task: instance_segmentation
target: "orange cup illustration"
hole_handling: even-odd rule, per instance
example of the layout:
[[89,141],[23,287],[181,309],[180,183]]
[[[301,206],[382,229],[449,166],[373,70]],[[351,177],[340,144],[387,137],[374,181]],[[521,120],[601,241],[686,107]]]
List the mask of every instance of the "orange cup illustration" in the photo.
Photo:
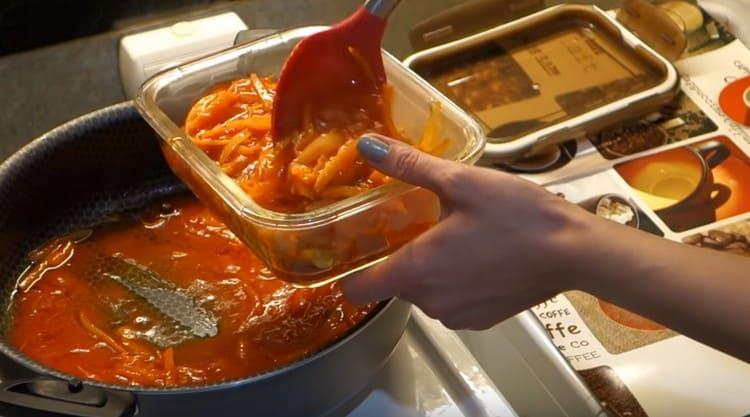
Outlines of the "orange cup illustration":
[[641,198],[653,210],[674,230],[681,231],[716,221],[716,209],[728,201],[731,195],[731,189],[715,182],[711,171],[730,157],[730,149],[723,143],[717,140],[710,140],[693,146],[677,148],[651,156],[625,163],[617,167],[617,170]]

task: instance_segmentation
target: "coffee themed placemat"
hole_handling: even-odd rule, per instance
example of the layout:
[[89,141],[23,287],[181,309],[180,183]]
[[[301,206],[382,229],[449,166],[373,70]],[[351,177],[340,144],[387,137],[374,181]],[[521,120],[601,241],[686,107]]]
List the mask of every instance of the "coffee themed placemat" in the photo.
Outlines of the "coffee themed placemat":
[[686,146],[682,146],[626,162],[615,166],[616,170],[641,200],[674,232],[682,232],[750,212],[750,158],[726,136],[712,138]]
[[[712,250],[723,251],[741,256],[750,256],[750,98],[744,103],[744,95],[750,96],[750,50],[716,22],[689,1],[659,2],[671,13],[682,16],[688,40],[688,54],[675,64],[680,72],[682,91],[671,105],[641,120],[608,129],[530,160],[497,167],[518,173],[598,215],[664,238]],[[680,416],[741,417],[750,415],[750,365],[705,346],[650,320],[584,293],[570,292],[552,298],[533,309],[547,330],[551,339],[613,416],[673,417]]]
[[605,130],[595,135],[588,138],[597,148],[604,158],[611,160],[617,159],[645,151],[696,137],[717,131],[718,127],[706,113],[702,111],[694,101],[681,91],[672,105],[665,107],[658,113],[646,120],[641,120],[622,126],[616,126]]
[[585,293],[577,291],[565,293],[566,298],[570,301],[594,336],[610,354],[619,354],[652,344],[677,335],[675,332],[657,323],[614,305]]
[[743,220],[725,227],[709,230],[705,232],[693,234],[682,239],[684,243],[700,247],[729,252],[740,255],[750,256],[750,220]]

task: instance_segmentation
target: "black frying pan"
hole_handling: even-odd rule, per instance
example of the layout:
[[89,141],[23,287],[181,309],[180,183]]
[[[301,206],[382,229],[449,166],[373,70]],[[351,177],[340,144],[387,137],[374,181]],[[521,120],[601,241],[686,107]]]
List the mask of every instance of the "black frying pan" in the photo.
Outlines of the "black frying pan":
[[[0,307],[7,311],[18,276],[28,264],[27,253],[48,239],[60,234],[95,224],[106,215],[138,209],[157,199],[185,191],[185,187],[173,176],[163,159],[155,134],[141,118],[130,103],[123,103],[89,114],[59,127],[31,143],[0,165]],[[336,409],[363,389],[392,352],[402,334],[408,319],[409,306],[403,302],[391,301],[386,303],[362,325],[324,351],[288,366],[259,376],[204,386],[180,388],[133,388],[79,380],[50,369],[26,357],[4,341],[10,314],[0,315],[0,352],[34,376],[19,380],[7,380],[0,384],[0,416],[45,415],[83,416],[195,416],[316,416]]]

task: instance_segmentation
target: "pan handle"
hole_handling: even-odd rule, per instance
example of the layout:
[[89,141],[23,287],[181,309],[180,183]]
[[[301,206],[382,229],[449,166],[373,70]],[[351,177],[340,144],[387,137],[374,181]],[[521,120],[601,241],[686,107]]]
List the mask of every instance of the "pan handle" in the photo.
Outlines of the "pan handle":
[[44,415],[66,417],[130,417],[134,415],[137,409],[135,396],[130,393],[121,391],[111,391],[84,385],[80,380],[74,379],[68,381],[46,377],[39,377],[30,379],[5,381],[0,385],[0,416],[6,417],[37,416]]

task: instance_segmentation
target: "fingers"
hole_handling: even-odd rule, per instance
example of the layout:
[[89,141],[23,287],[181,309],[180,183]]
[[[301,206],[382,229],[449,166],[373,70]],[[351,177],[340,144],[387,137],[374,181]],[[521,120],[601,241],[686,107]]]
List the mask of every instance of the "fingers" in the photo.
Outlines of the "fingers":
[[[447,314],[438,318],[447,327],[454,330],[464,329],[477,331],[486,330],[507,319],[518,314],[527,309],[540,302],[539,292],[531,290],[524,290],[522,291],[508,291],[500,294],[496,294],[493,298],[473,303],[470,307],[456,313]],[[541,300],[547,299],[553,295],[541,297]]]
[[342,288],[347,299],[356,304],[365,304],[401,295],[407,290],[420,275],[428,273],[426,269],[427,265],[416,259],[418,250],[419,241],[415,240],[395,252],[387,259],[381,263],[365,270],[342,281]]
[[438,282],[442,274],[450,274],[452,258],[444,255],[450,239],[451,220],[449,219],[429,230],[390,255],[388,259],[380,263],[342,280],[342,288],[347,299],[356,304],[364,304],[397,296],[405,296],[409,298],[410,293],[426,290],[425,287],[428,282]]
[[342,280],[341,284],[344,295],[351,302],[355,304],[362,305],[387,299],[400,295],[402,291],[398,282],[399,278],[394,275],[396,273],[394,268],[388,265],[394,257],[398,258],[400,252],[408,251],[410,246],[408,245],[395,252],[386,260],[382,263],[371,267],[361,272],[352,275]]
[[[444,326],[452,330],[469,330],[480,331],[488,329],[523,310],[523,308],[507,300],[494,300],[493,305],[483,305],[470,307],[465,311],[441,317],[438,318]],[[504,302],[508,305],[497,305]]]
[[446,160],[424,153],[405,143],[376,134],[369,134],[359,139],[357,148],[361,156],[374,167],[385,174],[410,184],[420,186],[431,190],[442,197],[449,197],[452,189],[454,176],[462,170],[471,169],[455,162]]

